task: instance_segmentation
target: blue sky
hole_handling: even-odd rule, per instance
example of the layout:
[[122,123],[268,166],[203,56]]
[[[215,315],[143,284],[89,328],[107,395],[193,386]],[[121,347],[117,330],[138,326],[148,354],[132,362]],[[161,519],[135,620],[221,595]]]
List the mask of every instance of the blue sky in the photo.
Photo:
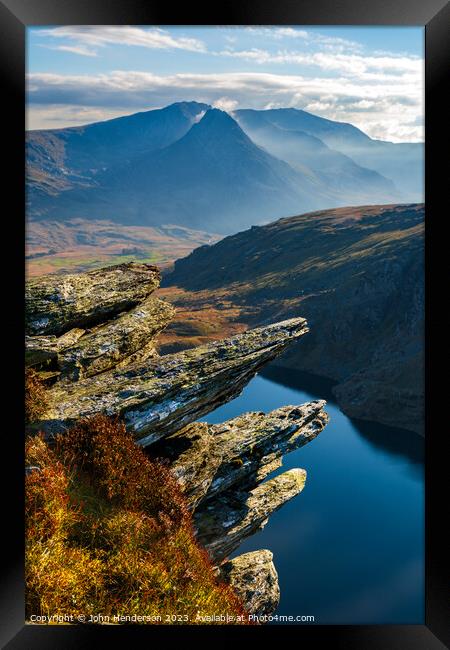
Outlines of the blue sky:
[[27,29],[27,128],[58,128],[86,123],[164,106],[175,101],[194,100],[205,102],[231,112],[238,108],[256,108],[291,107],[304,109],[327,118],[353,123],[372,137],[398,142],[423,140],[423,95],[424,29],[419,27],[312,27],[292,26],[256,27],[52,26]]

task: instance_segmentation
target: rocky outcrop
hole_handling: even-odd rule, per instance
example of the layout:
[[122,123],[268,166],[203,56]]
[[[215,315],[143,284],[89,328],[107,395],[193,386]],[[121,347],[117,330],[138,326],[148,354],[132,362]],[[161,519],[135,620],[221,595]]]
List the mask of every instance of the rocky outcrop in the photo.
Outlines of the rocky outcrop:
[[[41,420],[32,423],[29,429],[43,431],[50,437],[80,419],[100,413],[121,417],[140,445],[145,446],[152,457],[165,458],[182,486],[191,508],[198,539],[218,566],[247,537],[265,525],[270,515],[303,489],[307,473],[301,469],[293,469],[263,482],[272,471],[280,467],[283,455],[313,440],[328,422],[323,401],[279,408],[267,414],[260,412],[246,413],[221,424],[210,425],[196,420],[239,394],[255,373],[308,331],[305,319],[297,317],[251,330],[183,352],[158,356],[156,337],[174,315],[174,308],[150,295],[159,282],[159,272],[153,267],[129,264],[80,275],[46,279],[30,284],[27,289],[27,318],[26,363],[52,384],[47,388],[48,408]],[[279,594],[276,573],[269,550],[247,554],[223,564],[218,572],[243,598],[250,613],[270,613],[277,605]]]
[[211,431],[211,426],[203,422],[195,422],[186,426],[179,432],[167,437],[148,448],[148,452],[151,456],[167,460],[170,464],[172,470],[181,485],[190,507],[193,511],[200,501],[204,498],[213,479],[223,462],[223,453]]
[[180,482],[193,509],[203,500],[211,499],[238,484],[250,488],[261,482],[273,471],[282,465],[282,456],[312,441],[324,428],[329,418],[324,410],[325,401],[319,400],[296,406],[288,406],[277,409],[267,414],[260,412],[249,412],[220,424],[194,423],[164,439],[161,443],[150,447],[150,454],[159,455],[170,461],[172,469]]
[[278,582],[278,576],[273,561],[273,553],[268,550],[260,550],[243,554],[222,564],[220,570],[222,579],[232,586],[234,590],[246,605],[246,609],[248,613],[259,617],[272,614],[278,606],[280,598],[280,592]]
[[58,363],[63,378],[68,378],[73,381],[86,377],[93,376],[115,367],[120,362],[122,368],[130,356],[134,355],[144,347],[148,342],[153,340],[162,329],[169,323],[175,312],[172,306],[158,299],[148,298],[137,307],[108,323],[98,327],[79,339],[76,344],[63,350],[57,355]]
[[270,515],[284,504],[302,491],[306,480],[306,470],[294,468],[269,480],[250,491],[238,490],[228,491],[219,496],[212,502],[207,502],[195,512],[194,517],[198,539],[216,562],[220,562],[236,549],[244,538],[249,536],[265,526]]
[[62,430],[80,418],[92,416],[100,412],[113,416],[121,416],[140,444],[146,446],[196,420],[236,396],[261,367],[281,353],[287,346],[307,332],[306,321],[302,318],[296,318],[245,332],[230,339],[213,343],[191,350],[112,370],[97,376],[66,384],[58,383],[48,392],[50,407],[44,418],[37,424],[42,430],[51,434]]
[[26,328],[28,335],[62,334],[75,327],[84,327],[94,325],[122,311],[132,308],[148,296],[160,284],[160,273],[157,267],[145,264],[128,263],[95,270],[87,273],[59,276],[52,275],[27,282],[25,294]]
[[303,470],[288,472],[265,483],[261,482],[282,465],[282,456],[306,444],[317,436],[327,423],[328,417],[323,409],[326,402],[320,400],[294,407],[290,406],[279,408],[267,414],[259,412],[249,412],[221,424],[193,423],[149,447],[149,454],[166,459],[183,488],[198,527],[198,536],[215,561],[220,561],[239,545],[243,539],[265,525],[268,515],[298,493],[303,485],[305,477]]

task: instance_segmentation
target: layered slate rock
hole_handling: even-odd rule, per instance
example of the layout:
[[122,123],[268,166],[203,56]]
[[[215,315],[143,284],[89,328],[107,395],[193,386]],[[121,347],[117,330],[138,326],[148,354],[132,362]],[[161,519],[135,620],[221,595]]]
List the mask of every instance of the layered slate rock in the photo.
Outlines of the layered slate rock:
[[272,614],[277,608],[280,600],[280,592],[277,573],[273,561],[273,555],[271,551],[265,549],[243,554],[222,564],[220,568],[220,574],[223,580],[232,586],[235,592],[245,604],[246,610],[250,615],[265,616]]
[[112,416],[121,416],[140,444],[148,445],[194,421],[236,396],[260,368],[279,354],[290,344],[308,331],[304,318],[294,318],[285,321],[247,331],[234,337],[176,354],[168,355],[142,363],[136,363],[122,369],[115,369],[94,377],[68,384],[58,383],[49,392],[50,407],[43,420],[36,424],[42,430],[51,434],[63,430],[80,418],[88,417],[102,412]]
[[61,334],[76,327],[84,328],[101,322],[122,311],[130,309],[140,303],[155,289],[159,286],[161,276],[158,267],[145,264],[128,263],[104,268],[85,273],[60,276],[50,275],[27,282],[25,293],[26,323],[26,333],[32,335]]
[[258,484],[282,464],[282,456],[306,444],[317,436],[328,422],[328,416],[324,410],[325,400],[318,400],[298,406],[284,406],[267,414],[260,412],[249,412],[220,424],[193,423],[148,449],[153,456],[161,456],[170,461],[172,469],[182,486],[193,510],[200,501],[213,498],[236,484],[250,488]]
[[119,363],[123,364],[126,359],[141,350],[148,342],[153,340],[170,321],[175,313],[174,309],[170,304],[154,298],[149,298],[129,312],[81,337],[76,344],[62,351],[58,356],[58,363],[63,377],[69,378],[73,381],[86,377],[90,377],[115,367]]
[[313,440],[328,422],[323,401],[319,400],[296,406],[281,407],[267,414],[260,412],[246,413],[221,424],[210,425],[196,420],[235,397],[260,369],[308,331],[306,319],[294,317],[186,351],[159,357],[157,351],[157,336],[173,317],[174,307],[150,295],[160,282],[159,272],[155,267],[139,264],[127,264],[78,275],[44,278],[27,286],[27,317],[26,362],[52,387],[46,388],[49,407],[42,420],[30,424],[31,431],[42,431],[50,437],[81,419],[101,413],[120,417],[135,436],[137,443],[146,447],[151,456],[165,459],[180,483],[192,510],[198,541],[207,549],[221,576],[242,598],[249,613],[263,615],[275,611],[279,598],[278,580],[269,550],[246,554],[227,562],[223,562],[242,540],[264,526],[271,514],[303,489],[307,473],[301,469],[293,469],[267,480],[270,473],[281,466],[283,455]]
[[240,489],[227,491],[212,501],[205,504],[196,510],[194,518],[198,540],[208,551],[212,559],[216,562],[221,562],[240,545],[241,541],[265,526],[270,515],[284,504],[302,491],[306,480],[306,470],[295,468],[271,479],[248,492]]
[[181,431],[159,441],[148,448],[148,453],[154,458],[160,458],[169,462],[172,471],[180,483],[191,510],[195,509],[199,502],[203,499],[209,488],[213,479],[223,462],[223,452],[211,431],[211,426],[203,422],[194,422],[184,427]]
[[25,356],[25,362],[27,366],[37,366],[41,364],[46,364],[57,361],[58,354],[76,344],[79,339],[85,334],[86,330],[81,328],[74,328],[59,337],[55,335],[45,335],[33,336],[27,335],[25,338],[26,351]]
[[171,320],[175,312],[171,305],[159,299],[149,298],[130,311],[122,314],[103,325],[87,330],[76,328],[59,337],[54,335],[26,337],[26,365],[33,366],[51,361],[55,370],[59,371],[60,378],[76,381],[84,377],[90,377],[118,366],[123,367],[156,355],[154,339]]

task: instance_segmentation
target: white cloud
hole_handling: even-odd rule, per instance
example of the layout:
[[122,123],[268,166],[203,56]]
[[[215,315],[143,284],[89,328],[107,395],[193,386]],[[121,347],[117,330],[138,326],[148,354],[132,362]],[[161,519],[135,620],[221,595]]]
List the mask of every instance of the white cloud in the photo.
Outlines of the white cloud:
[[356,76],[361,77],[378,73],[397,75],[420,74],[424,62],[418,57],[394,56],[365,56],[354,54],[348,54],[316,52],[315,53],[307,52],[280,50],[273,52],[258,48],[252,48],[244,50],[235,50],[231,48],[227,48],[214,54],[221,56],[238,58],[262,64],[270,63],[279,64],[294,64],[317,67],[324,71],[335,71],[348,76]]
[[66,104],[51,104],[49,105],[38,105],[26,111],[26,129],[42,129],[63,128],[69,126],[80,126],[86,124],[115,118],[131,114],[140,109],[132,110],[125,108],[88,107]]
[[221,97],[213,102],[212,104],[214,107],[224,111],[232,113],[238,106],[238,101],[234,99],[227,97]]
[[361,44],[355,41],[334,36],[329,36],[323,33],[290,27],[269,26],[265,27],[261,26],[255,27],[246,27],[245,31],[251,35],[256,36],[261,36],[270,40],[280,40],[290,38],[301,39],[305,45],[313,47],[320,47],[322,49],[332,49],[336,52],[341,51],[360,51],[363,49]]
[[108,45],[117,45],[138,46],[153,49],[179,49],[197,52],[204,52],[206,48],[204,43],[198,39],[180,36],[176,37],[161,28],[146,28],[134,26],[64,26],[41,30],[39,33],[45,36],[74,40],[78,45],[82,45],[99,48]]
[[291,27],[278,27],[273,29],[272,35],[276,39],[280,39],[288,37],[291,38],[298,38],[305,39],[309,36],[307,31],[298,29],[295,29]]
[[[115,109],[129,113],[161,107],[176,101],[198,101],[221,106],[226,110],[240,108],[291,107],[304,109],[330,119],[353,123],[371,136],[395,141],[420,140],[424,137],[420,118],[423,114],[423,81],[420,65],[415,72],[407,71],[401,74],[388,74],[384,71],[343,76],[311,76],[250,72],[157,75],[149,72],[131,71],[113,71],[107,74],[85,75],[63,75],[44,73],[32,73],[27,76],[29,107],[29,127],[35,129],[39,105],[39,123],[42,124],[44,106],[64,105],[73,107],[66,124],[79,124],[76,106],[84,118],[86,110],[105,110],[105,118]],[[63,124],[53,124],[49,118],[47,128]],[[65,112],[61,106],[61,117]]]
[[259,64],[267,63],[273,59],[271,59],[272,55],[269,51],[257,48],[253,48],[245,50],[235,50],[229,47],[219,52],[213,53],[218,56],[223,56],[235,58],[239,58],[244,59],[248,61],[253,61]]
[[97,57],[97,51],[89,48],[83,45],[72,45],[74,46],[66,45],[62,45],[58,46],[42,46],[48,49],[72,53],[74,54],[91,57]]
[[287,26],[249,26],[244,29],[248,34],[256,36],[263,36],[270,39],[279,40],[285,38],[295,38],[306,39],[310,37],[310,34],[305,30]]

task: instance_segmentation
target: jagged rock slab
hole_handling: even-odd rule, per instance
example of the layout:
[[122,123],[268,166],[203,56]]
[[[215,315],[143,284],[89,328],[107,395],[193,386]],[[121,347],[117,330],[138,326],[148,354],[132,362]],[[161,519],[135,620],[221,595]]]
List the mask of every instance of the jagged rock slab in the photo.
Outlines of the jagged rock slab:
[[265,616],[273,614],[278,606],[280,598],[280,592],[277,573],[273,561],[273,553],[267,549],[246,553],[226,562],[220,566],[220,575],[225,582],[231,585],[234,591],[244,603],[246,610],[250,615]]
[[264,480],[273,470],[281,466],[283,456],[313,440],[323,429],[328,421],[328,416],[323,409],[326,403],[323,399],[298,406],[285,406],[266,414],[259,412],[249,412],[218,425],[211,425],[211,432],[218,446],[222,451],[222,461],[209,486],[205,495],[206,499],[212,498],[236,484],[250,488]]
[[26,333],[30,335],[61,334],[76,327],[85,327],[101,322],[122,311],[131,309],[146,298],[160,284],[160,273],[157,267],[145,264],[130,263],[103,268],[86,273],[59,276],[51,275],[27,282],[25,291],[26,307]]
[[139,443],[145,446],[180,429],[238,395],[242,389],[261,367],[285,350],[287,346],[308,331],[305,318],[292,319],[247,331],[234,337],[179,353],[165,356],[142,363],[137,363],[123,369],[112,370],[97,376],[66,385],[60,382],[48,392],[50,407],[42,421],[34,423],[34,427],[50,434],[63,430],[80,418],[88,417],[101,412],[111,416],[122,416],[127,426],[135,435]]
[[148,448],[150,455],[154,458],[162,458],[168,460],[172,471],[176,477],[192,510],[194,509],[207,492],[213,478],[217,472],[222,462],[223,454],[210,431],[210,426],[201,422],[196,422],[188,425],[179,432],[161,440]]
[[202,499],[209,499],[238,483],[250,489],[263,480],[268,474],[281,465],[283,456],[313,440],[323,429],[328,421],[328,416],[324,410],[325,400],[318,400],[298,406],[287,406],[279,408],[267,414],[260,412],[249,412],[220,424],[192,423],[180,431],[149,447],[150,455],[168,458],[172,470],[180,481],[193,510]]
[[175,313],[175,309],[170,304],[156,298],[148,298],[137,307],[100,327],[80,338],[76,344],[62,351],[58,356],[58,365],[61,370],[62,377],[75,381],[101,373],[114,367],[139,351],[157,336],[170,321]]
[[74,328],[59,337],[55,335],[37,336],[25,336],[25,362],[27,366],[33,366],[56,360],[59,353],[72,346],[85,334],[85,330],[80,328]]
[[239,546],[242,540],[265,526],[269,516],[286,502],[301,492],[306,480],[306,471],[302,469],[292,469],[258,486],[249,492],[231,490],[222,494],[212,501],[207,502],[197,509],[194,515],[194,521],[198,542],[207,549],[213,561],[220,562]]

